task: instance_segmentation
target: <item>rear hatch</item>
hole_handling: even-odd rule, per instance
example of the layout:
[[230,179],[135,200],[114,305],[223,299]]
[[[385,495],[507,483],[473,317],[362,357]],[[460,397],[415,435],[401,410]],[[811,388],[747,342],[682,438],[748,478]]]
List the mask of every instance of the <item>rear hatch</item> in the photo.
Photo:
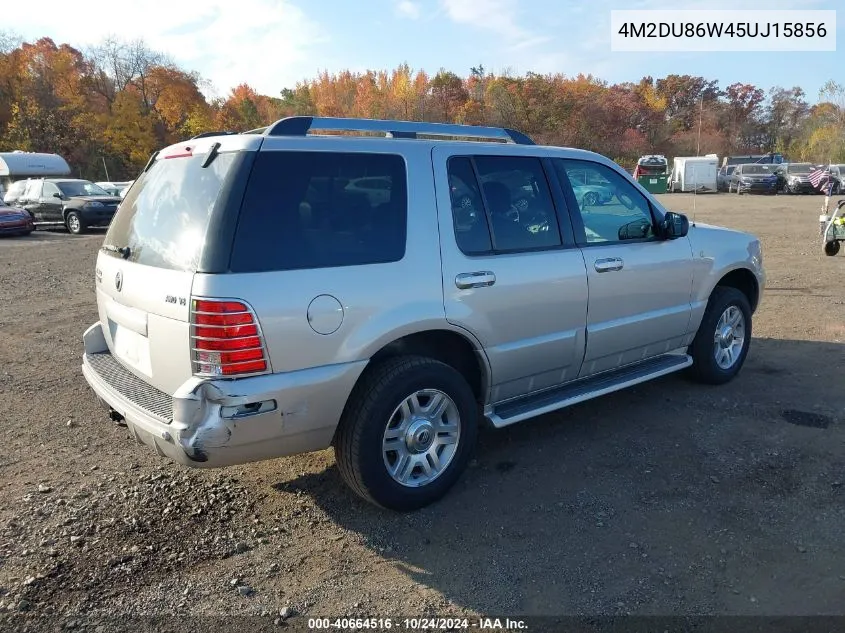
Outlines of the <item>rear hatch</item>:
[[191,292],[195,272],[224,272],[221,253],[230,248],[232,227],[237,220],[243,189],[260,136],[239,136],[199,139],[167,148],[153,158],[121,204],[108,230],[96,263],[96,293],[99,316],[110,351],[129,370],[160,390],[172,395],[192,375]]

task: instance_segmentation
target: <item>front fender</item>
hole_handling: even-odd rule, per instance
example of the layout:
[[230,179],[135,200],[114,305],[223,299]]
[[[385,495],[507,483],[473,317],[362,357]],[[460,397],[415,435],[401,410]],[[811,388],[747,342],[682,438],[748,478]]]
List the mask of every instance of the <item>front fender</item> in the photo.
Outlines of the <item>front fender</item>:
[[690,229],[689,236],[694,261],[692,303],[693,314],[692,325],[697,329],[713,289],[728,275],[738,270],[746,270],[754,276],[757,297],[751,308],[756,309],[762,297],[766,278],[762,258],[762,249],[759,239],[751,234],[703,224],[698,224]]

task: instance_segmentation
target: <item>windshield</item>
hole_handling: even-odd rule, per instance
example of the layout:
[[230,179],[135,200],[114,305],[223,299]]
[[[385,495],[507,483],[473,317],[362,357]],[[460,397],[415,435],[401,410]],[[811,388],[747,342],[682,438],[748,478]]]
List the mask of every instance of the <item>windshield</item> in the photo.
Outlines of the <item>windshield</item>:
[[744,174],[767,174],[772,173],[771,167],[767,165],[761,165],[754,164],[744,166],[742,170]]
[[124,199],[105,237],[104,245],[120,248],[129,247],[128,260],[155,267],[181,270],[196,270],[204,246],[211,212],[217,200],[237,153],[225,152],[218,155],[207,168],[200,165],[207,158],[204,154],[198,156],[156,160],[149,170],[139,178]]
[[791,174],[802,174],[811,172],[811,165],[807,164],[796,164],[792,165],[788,165],[787,172]]
[[63,181],[55,183],[62,193],[64,195],[68,197],[79,196],[108,196],[109,194],[103,189],[94,183],[87,181]]

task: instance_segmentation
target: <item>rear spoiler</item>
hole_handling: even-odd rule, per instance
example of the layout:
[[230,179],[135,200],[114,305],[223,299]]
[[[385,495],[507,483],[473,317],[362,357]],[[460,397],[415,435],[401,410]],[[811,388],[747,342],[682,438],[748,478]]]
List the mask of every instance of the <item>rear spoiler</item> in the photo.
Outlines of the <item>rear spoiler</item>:
[[190,138],[189,140],[199,139],[202,138],[216,136],[220,136],[238,134],[237,132],[231,131],[210,131],[212,132],[207,132],[196,135]]
[[193,136],[188,140],[192,140],[215,136],[220,136],[240,134],[262,134],[266,131],[267,127],[263,127],[242,132],[228,131],[214,131],[206,132]]

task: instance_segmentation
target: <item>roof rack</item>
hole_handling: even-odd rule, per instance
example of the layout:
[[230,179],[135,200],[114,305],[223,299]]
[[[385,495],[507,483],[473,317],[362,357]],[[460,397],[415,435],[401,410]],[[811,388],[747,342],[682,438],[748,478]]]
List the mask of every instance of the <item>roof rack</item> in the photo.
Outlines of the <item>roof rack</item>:
[[264,134],[267,129],[267,126],[259,128],[258,128],[242,132],[242,134],[260,134],[258,135]]
[[387,138],[417,138],[418,135],[460,137],[483,139],[496,139],[523,145],[535,145],[534,141],[525,134],[512,129],[469,125],[387,120],[325,117],[294,116],[278,120],[260,132],[267,136],[306,136],[311,129],[342,131],[384,132]]

